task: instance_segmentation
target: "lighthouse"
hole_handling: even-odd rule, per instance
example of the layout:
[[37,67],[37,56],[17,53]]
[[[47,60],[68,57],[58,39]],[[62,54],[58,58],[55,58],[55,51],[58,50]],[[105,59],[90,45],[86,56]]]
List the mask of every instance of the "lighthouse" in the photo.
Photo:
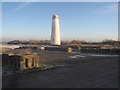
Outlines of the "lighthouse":
[[52,20],[52,28],[51,37],[50,44],[53,45],[61,45],[60,39],[60,35],[59,24],[59,16],[57,15],[53,15]]

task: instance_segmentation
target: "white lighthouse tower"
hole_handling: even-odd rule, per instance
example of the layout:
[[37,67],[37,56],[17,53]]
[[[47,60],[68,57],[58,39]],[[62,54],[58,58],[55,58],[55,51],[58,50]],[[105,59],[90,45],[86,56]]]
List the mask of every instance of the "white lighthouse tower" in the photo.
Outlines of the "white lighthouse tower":
[[53,45],[61,45],[60,39],[60,35],[59,24],[59,16],[57,15],[53,15],[52,20],[52,26],[51,39],[50,44]]

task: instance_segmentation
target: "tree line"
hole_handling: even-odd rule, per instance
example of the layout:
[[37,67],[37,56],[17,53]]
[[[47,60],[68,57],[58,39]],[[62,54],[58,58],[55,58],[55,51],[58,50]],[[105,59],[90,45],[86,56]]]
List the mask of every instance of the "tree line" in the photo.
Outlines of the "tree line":
[[[90,42],[78,40],[64,41],[62,39],[61,44],[63,45],[67,45],[74,44],[78,45],[83,44],[93,44],[91,45],[96,44],[106,44],[116,46],[120,46],[120,41],[110,40],[104,40],[101,42]],[[49,44],[48,45],[50,44],[50,40],[28,40],[30,41],[24,40],[25,41],[21,40],[12,40],[14,41],[9,41],[8,44],[27,44],[40,45],[38,44],[42,45],[41,44],[45,45]]]

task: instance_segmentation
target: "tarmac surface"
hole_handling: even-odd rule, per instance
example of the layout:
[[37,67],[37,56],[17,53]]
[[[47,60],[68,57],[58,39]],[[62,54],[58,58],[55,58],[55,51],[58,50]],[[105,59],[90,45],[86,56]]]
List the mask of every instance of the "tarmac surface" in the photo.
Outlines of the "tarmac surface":
[[45,71],[40,72],[28,73],[29,74],[13,75],[3,76],[2,80],[2,84],[3,88],[118,88],[118,57],[109,57],[91,56],[87,56],[85,57],[81,57],[79,58],[62,61],[61,63],[65,64],[65,66]]

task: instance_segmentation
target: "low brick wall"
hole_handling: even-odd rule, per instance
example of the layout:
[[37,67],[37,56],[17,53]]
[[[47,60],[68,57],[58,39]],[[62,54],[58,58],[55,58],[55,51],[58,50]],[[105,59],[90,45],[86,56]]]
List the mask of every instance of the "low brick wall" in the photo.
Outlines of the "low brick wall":
[[68,47],[45,47],[45,50],[50,51],[59,51],[64,52],[68,52]]
[[120,49],[81,49],[80,52],[83,53],[91,53],[104,54],[120,54]]
[[39,58],[36,54],[18,54],[14,55],[4,54],[2,56],[2,65],[5,66],[19,70],[21,70],[21,71],[28,68],[39,67],[39,66],[38,62]]

